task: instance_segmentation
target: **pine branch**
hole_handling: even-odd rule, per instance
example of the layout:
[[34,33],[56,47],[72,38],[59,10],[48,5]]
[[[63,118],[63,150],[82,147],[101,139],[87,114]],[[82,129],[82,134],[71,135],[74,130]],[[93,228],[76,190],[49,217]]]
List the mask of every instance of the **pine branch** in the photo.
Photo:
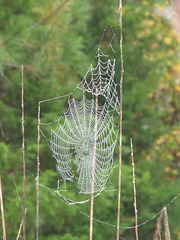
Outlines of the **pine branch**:
[[44,17],[41,18],[38,22],[33,25],[33,27],[37,27],[38,25],[43,24],[50,18],[54,15],[60,10],[64,7],[64,5],[70,0],[66,0],[55,9]]

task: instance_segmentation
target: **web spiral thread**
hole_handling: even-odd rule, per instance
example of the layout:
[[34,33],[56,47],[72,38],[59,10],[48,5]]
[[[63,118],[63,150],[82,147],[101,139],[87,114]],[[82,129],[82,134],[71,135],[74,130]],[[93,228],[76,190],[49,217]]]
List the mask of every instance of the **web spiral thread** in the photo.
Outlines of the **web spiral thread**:
[[[91,193],[92,177],[92,168],[94,149],[95,123],[95,116],[98,115],[97,130],[97,140],[95,158],[94,192],[100,191],[105,185],[113,165],[113,155],[117,137],[113,125],[114,125],[113,118],[108,112],[105,107],[98,107],[97,113],[95,110],[96,108],[94,99],[90,100],[86,99],[83,95],[83,99],[79,102],[74,99],[70,102],[68,100],[68,111],[59,119],[56,130],[51,130],[51,138],[50,145],[53,153],[53,157],[57,160],[57,170],[64,180],[74,181],[75,177],[77,179],[77,183],[80,193]],[[73,170],[76,169],[76,172]]]
[[[51,129],[50,148],[53,156],[56,161],[56,166],[57,170],[64,181],[76,182],[80,193],[87,194],[94,192],[100,192],[104,189],[111,174],[114,164],[114,151],[117,139],[117,134],[114,128],[114,113],[119,113],[120,105],[118,95],[117,85],[114,80],[115,74],[115,59],[111,59],[98,48],[96,57],[82,80],[74,90],[68,95],[67,110],[57,121],[56,129]],[[76,90],[80,91],[82,94],[82,100],[76,100],[73,96]],[[97,106],[95,98],[99,98]],[[58,99],[54,98],[42,102]],[[94,142],[96,142],[96,149],[94,149]],[[95,163],[93,166],[93,158],[95,158]],[[50,126],[51,124],[45,124]]]

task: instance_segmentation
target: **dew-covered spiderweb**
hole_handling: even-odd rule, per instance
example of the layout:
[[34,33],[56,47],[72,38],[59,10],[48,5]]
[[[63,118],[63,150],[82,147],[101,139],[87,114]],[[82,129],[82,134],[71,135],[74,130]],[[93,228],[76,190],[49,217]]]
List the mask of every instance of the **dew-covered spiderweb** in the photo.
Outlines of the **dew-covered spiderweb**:
[[[103,53],[100,49],[99,47],[97,51],[97,56],[95,57],[97,60],[97,64],[94,68],[92,64],[88,70],[83,79],[77,87],[83,91],[85,91],[95,95],[100,95],[104,96],[106,100],[104,104],[108,104],[107,108],[107,110],[110,105],[119,115],[120,105],[118,97],[117,86],[117,85],[114,80],[115,72],[115,59],[111,59],[107,58],[110,56],[103,54]],[[106,58],[103,62],[102,58]]]
[[[108,110],[104,107],[96,107],[96,103],[94,99],[90,100],[86,99],[84,95],[82,100],[78,102],[73,97],[72,102],[68,101],[68,111],[59,119],[56,130],[51,130],[51,138],[50,145],[53,155],[57,162],[57,170],[63,179],[71,181],[75,178],[77,178],[77,183],[80,193],[91,193],[93,160],[94,151],[96,151],[95,156],[95,164],[94,191],[96,192],[101,190],[105,185],[112,168],[114,148],[116,143],[116,136],[113,125],[113,117],[109,115]],[[94,150],[95,122],[96,115],[98,120],[97,125],[96,150]],[[73,168],[73,160],[76,167]],[[63,123],[60,123],[62,119]]]
[[[69,94],[65,95],[67,98],[66,110],[55,122],[56,128],[51,127],[51,124],[47,124],[50,132],[50,136],[48,140],[52,155],[56,162],[56,169],[64,183],[71,182],[76,183],[79,193],[88,194],[95,192],[98,194],[104,190],[114,168],[114,153],[117,137],[118,128],[114,123],[114,115],[119,114],[120,105],[118,95],[118,86],[115,82],[115,59],[110,59],[108,55],[103,53],[103,51],[98,47],[97,52],[92,63],[83,78],[74,90]],[[76,95],[76,91],[81,92],[80,97]],[[41,131],[44,136],[46,135]],[[60,192],[58,193],[62,196]]]
[[[91,66],[83,79],[77,87],[79,89],[83,92],[81,101],[78,101],[73,98],[68,100],[68,104],[67,111],[59,119],[55,130],[51,129],[51,134],[50,147],[57,164],[57,170],[65,181],[67,180],[72,181],[77,178],[77,185],[81,193],[87,194],[92,192],[93,155],[95,150],[95,155],[94,192],[101,191],[105,186],[113,166],[113,155],[117,137],[114,128],[114,124],[113,115],[109,112],[111,106],[111,111],[118,111],[119,103],[117,94],[116,85],[114,82],[115,66],[115,60],[102,61],[101,58],[104,57],[108,58],[108,56],[103,54],[101,50],[98,48],[97,63],[96,67]],[[96,99],[100,96],[104,96],[104,102],[102,106],[96,105]],[[96,98],[87,99],[85,95],[87,92],[93,96]],[[96,139],[96,149],[94,149],[94,143]],[[97,124],[95,122],[97,117]]]
[[[110,179],[113,171],[117,164],[114,152],[118,136],[118,128],[115,123],[115,118],[119,113],[120,106],[119,95],[119,86],[115,81],[115,59],[106,54],[105,55],[99,46],[97,52],[92,63],[85,74],[85,75],[77,86],[72,92],[62,96],[44,100],[40,103],[57,100],[66,102],[66,107],[65,112],[60,114],[60,116],[46,124],[41,121],[41,132],[47,141],[51,151],[59,178],[57,182],[57,190],[51,189],[41,184],[40,185],[45,188],[58,198],[66,203],[73,209],[88,217],[91,217],[74,205],[87,203],[91,200],[90,193],[95,192],[94,197],[113,192],[117,192],[116,187],[112,186],[108,189],[106,185],[111,184]],[[155,219],[160,214],[162,209],[153,216],[138,225],[140,227]],[[115,229],[117,225],[93,218],[96,221]],[[120,227],[127,230],[136,228],[136,226],[127,226]],[[76,186],[75,193],[80,193],[75,200],[76,194],[67,194],[73,190]],[[166,205],[169,206],[180,196],[179,194]],[[93,180],[93,159],[95,160],[94,175]],[[68,183],[74,185],[70,189]],[[92,190],[92,183],[94,179],[94,187]],[[96,140],[96,148],[94,147]]]

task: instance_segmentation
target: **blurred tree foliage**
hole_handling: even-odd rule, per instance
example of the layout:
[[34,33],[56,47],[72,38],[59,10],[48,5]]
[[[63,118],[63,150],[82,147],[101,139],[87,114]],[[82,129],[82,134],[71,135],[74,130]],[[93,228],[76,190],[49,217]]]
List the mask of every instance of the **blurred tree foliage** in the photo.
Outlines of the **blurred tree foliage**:
[[[94,56],[103,30],[112,24],[116,35],[112,42],[117,61],[116,72],[116,82],[120,79],[118,8],[118,1],[103,0],[73,1],[21,0],[13,1],[1,0],[0,11],[0,117],[3,131],[0,144],[0,166],[2,179],[5,214],[7,233],[7,239],[14,239],[17,234],[22,217],[22,203],[18,196],[22,199],[22,165],[21,142],[21,81],[20,66],[24,63],[25,117],[26,159],[27,169],[26,190],[27,224],[27,239],[34,239],[36,215],[35,209],[36,201],[36,189],[35,185],[37,138],[37,109],[38,101],[71,92],[80,81],[88,68]],[[179,192],[180,174],[180,63],[178,58],[180,38],[171,25],[166,16],[167,8],[162,1],[158,0],[151,2],[144,0],[128,0],[123,4],[124,68],[123,123],[123,152],[121,226],[134,226],[132,173],[130,155],[129,139],[132,135],[134,142],[134,152],[136,164],[136,180],[139,223],[145,221],[153,216]],[[40,239],[50,240],[62,239],[83,240],[88,239],[89,227],[89,218],[79,212],[79,210],[89,215],[89,203],[74,209],[52,195],[46,189],[40,188]],[[116,225],[117,203],[117,191],[103,194],[95,200],[95,218]],[[40,148],[41,169],[43,173],[39,181],[44,185],[56,189],[57,175],[54,162],[46,143],[42,141]],[[168,209],[172,239],[180,239],[179,216],[180,209],[179,198]],[[115,239],[116,229],[105,224],[94,222],[94,235],[96,240],[109,239]],[[42,120],[48,120],[65,109],[65,101],[58,105],[51,105],[47,104],[42,107]],[[156,219],[139,228],[140,239],[152,239],[155,227]],[[125,239],[134,239],[134,230],[122,229],[121,234]],[[118,168],[116,167],[111,180],[114,184],[111,189],[117,188],[118,180]],[[102,43],[102,48],[107,48],[112,32],[107,30],[107,38]],[[2,232],[0,227],[0,237]]]

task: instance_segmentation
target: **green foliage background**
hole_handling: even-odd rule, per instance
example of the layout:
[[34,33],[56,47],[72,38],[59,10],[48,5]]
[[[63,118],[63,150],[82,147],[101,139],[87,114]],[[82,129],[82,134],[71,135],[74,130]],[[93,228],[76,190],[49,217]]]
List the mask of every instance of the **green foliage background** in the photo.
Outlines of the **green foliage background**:
[[[0,137],[0,168],[2,180],[7,239],[15,239],[22,219],[22,207],[17,194],[15,183],[22,203],[22,153],[21,146],[22,142],[21,127],[21,79],[20,66],[24,63],[25,119],[26,156],[27,174],[26,178],[27,240],[35,239],[36,203],[36,188],[35,184],[37,144],[37,107],[40,100],[62,95],[71,92],[80,81],[87,70],[95,54],[103,30],[107,28],[107,36],[102,43],[102,48],[107,49],[109,40],[112,33],[108,26],[112,24],[116,35],[112,43],[115,50],[114,56],[117,60],[116,77],[117,84],[120,77],[119,44],[119,24],[118,1],[106,0],[102,1],[94,0],[84,1],[80,0],[63,2],[55,0],[51,1],[46,0],[32,1],[17,0],[13,1],[1,0],[0,11],[0,119],[4,133]],[[180,63],[178,59],[180,38],[164,15],[168,7],[159,0],[152,1],[140,0],[128,0],[123,3],[123,41],[124,67],[123,124],[123,155],[122,178],[121,226],[134,226],[133,193],[129,137],[133,137],[136,168],[136,179],[138,214],[139,223],[143,222],[150,218],[179,193],[180,178]],[[75,210],[43,188],[40,188],[40,239],[47,240],[83,240],[88,239],[89,229],[89,218],[78,211],[89,214],[89,204],[79,206]],[[117,203],[117,191],[103,194],[95,200],[95,218],[116,225]],[[42,140],[40,148],[41,172],[40,183],[51,188],[56,189],[57,174],[54,161],[51,156],[46,142]],[[172,239],[180,239],[180,200],[178,199],[168,207],[169,221]],[[115,239],[116,233],[116,228],[94,221],[94,239],[98,240],[107,239]],[[43,106],[41,118],[46,121],[59,115],[65,108],[65,101],[58,104],[47,104]],[[156,223],[156,218],[139,228],[139,239],[152,239]],[[135,239],[134,230],[121,229],[121,239]],[[118,188],[118,171],[116,167],[111,180],[114,184],[111,188]],[[118,158],[118,147],[115,156]],[[3,231],[0,227],[0,237]],[[73,192],[72,198],[76,196]]]

